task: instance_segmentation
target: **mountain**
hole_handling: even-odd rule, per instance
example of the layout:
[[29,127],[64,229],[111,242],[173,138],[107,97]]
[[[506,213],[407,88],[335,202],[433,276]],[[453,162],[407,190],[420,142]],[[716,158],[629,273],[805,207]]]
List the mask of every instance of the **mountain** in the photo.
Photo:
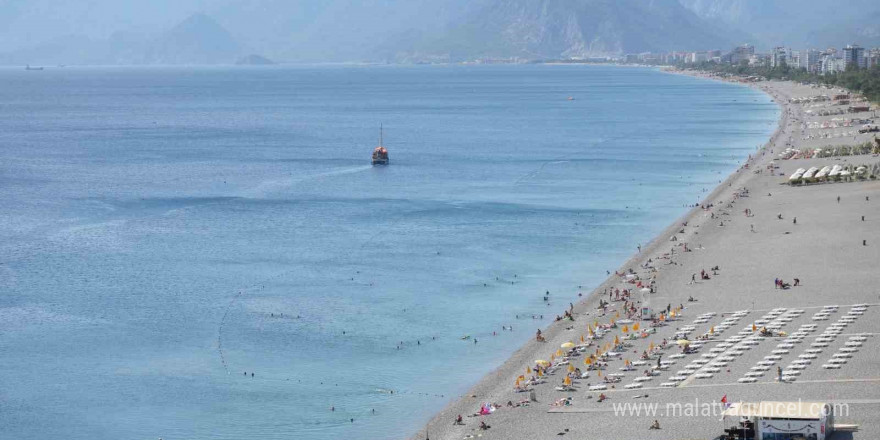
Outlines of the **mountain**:
[[492,0],[463,23],[436,37],[423,37],[397,55],[410,57],[445,56],[454,61],[478,57],[518,57],[530,59],[552,59],[654,51],[685,50],[703,50],[729,47],[738,39],[720,33],[711,25],[675,0]]
[[252,54],[238,59],[235,64],[238,65],[272,65],[277,64],[269,59],[260,55]]
[[827,26],[816,31],[807,33],[807,44],[812,47],[841,47],[845,45],[855,43],[867,48],[876,47],[880,47],[880,11],[878,11],[850,21],[846,22],[841,25]]
[[208,15],[201,13],[197,13],[190,16],[159,37],[149,45],[144,56],[144,62],[151,64],[232,64],[240,55],[241,47],[229,32]]
[[[842,2],[835,0],[814,0],[810,1],[796,0],[679,0],[682,5],[705,20],[739,29],[753,36],[754,42],[764,49],[780,45],[795,47],[825,47],[830,45],[839,46],[848,42],[858,41],[859,37],[872,24],[864,18],[880,13],[880,3],[875,0],[849,0]],[[860,30],[852,25],[858,23],[864,24]]]

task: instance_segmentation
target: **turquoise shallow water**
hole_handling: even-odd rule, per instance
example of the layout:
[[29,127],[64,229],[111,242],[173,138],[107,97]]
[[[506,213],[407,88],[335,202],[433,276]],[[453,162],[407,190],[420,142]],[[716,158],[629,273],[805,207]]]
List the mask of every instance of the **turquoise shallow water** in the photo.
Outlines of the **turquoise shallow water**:
[[[779,110],[765,95],[743,87],[631,68],[538,65],[449,67],[70,68],[31,72],[0,69],[0,360],[0,438],[135,439],[403,438],[415,432],[431,415],[489,371],[566,306],[686,210],[772,134]],[[368,161],[382,122],[392,165],[373,169]],[[545,289],[552,292],[549,308],[540,300]]]

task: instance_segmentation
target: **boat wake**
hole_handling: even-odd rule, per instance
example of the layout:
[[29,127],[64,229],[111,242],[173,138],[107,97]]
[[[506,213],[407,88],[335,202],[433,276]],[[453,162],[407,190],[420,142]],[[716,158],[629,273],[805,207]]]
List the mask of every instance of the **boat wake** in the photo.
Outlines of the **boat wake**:
[[241,196],[252,198],[265,198],[277,193],[282,192],[303,183],[313,183],[320,180],[332,177],[368,171],[373,167],[369,165],[362,165],[354,167],[338,168],[319,173],[308,175],[269,180],[263,182],[251,189],[244,192]]

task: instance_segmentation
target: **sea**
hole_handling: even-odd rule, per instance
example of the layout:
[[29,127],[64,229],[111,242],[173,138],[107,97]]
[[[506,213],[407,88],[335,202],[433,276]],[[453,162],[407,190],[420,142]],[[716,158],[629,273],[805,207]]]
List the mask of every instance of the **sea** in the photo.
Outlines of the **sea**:
[[[42,71],[0,68],[0,439],[404,439],[418,434],[430,417],[503,362],[516,349],[594,287],[740,165],[775,130],[780,110],[769,97],[748,87],[665,73],[653,68],[574,65],[457,65],[453,66],[313,65],[244,67],[48,67]],[[389,166],[370,166],[370,156],[382,126]]]

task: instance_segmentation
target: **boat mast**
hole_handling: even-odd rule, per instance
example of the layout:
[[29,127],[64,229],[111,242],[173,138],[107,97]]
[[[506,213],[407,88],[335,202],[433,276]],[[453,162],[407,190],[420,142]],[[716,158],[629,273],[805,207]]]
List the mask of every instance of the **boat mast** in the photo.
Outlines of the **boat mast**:
[[383,133],[382,124],[380,124],[380,139],[379,146],[382,147],[383,145]]

